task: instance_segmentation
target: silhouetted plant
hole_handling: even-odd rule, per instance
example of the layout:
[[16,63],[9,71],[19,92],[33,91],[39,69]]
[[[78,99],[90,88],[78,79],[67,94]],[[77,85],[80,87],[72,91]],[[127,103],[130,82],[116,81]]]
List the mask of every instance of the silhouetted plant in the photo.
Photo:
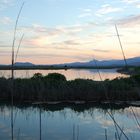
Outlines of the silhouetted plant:
[[[48,74],[47,76],[42,76],[42,74],[38,73],[31,78],[26,79],[19,79],[21,78],[14,79],[15,85],[14,99],[18,101],[28,101],[26,100],[33,101],[69,101],[67,100],[73,101],[77,100],[82,101],[98,101],[113,100],[111,101],[120,100],[139,100],[139,97],[135,90],[136,86],[132,81],[131,78],[135,79],[140,85],[140,75],[136,75],[132,76],[129,78],[118,78],[111,80],[100,81],[96,81],[85,79],[77,79],[69,81],[67,81],[65,77],[61,74],[55,73]],[[10,100],[10,87],[11,79],[0,78],[0,99],[5,99]],[[105,85],[106,89],[106,94],[103,85]],[[107,98],[106,96],[107,93]]]
[[66,81],[66,77],[64,75],[57,73],[50,73],[46,76],[44,77],[48,80],[59,81]]
[[43,75],[40,73],[35,73],[32,78],[33,79],[39,79],[43,78]]

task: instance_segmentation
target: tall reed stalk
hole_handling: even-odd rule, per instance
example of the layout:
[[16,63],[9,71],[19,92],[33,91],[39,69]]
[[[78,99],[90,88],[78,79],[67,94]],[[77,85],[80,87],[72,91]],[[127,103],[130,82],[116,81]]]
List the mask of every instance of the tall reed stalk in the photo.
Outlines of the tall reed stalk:
[[77,140],[79,140],[79,125],[77,125]]
[[126,57],[124,51],[121,41],[120,37],[117,26],[116,24],[115,27],[118,39],[122,53],[125,64],[125,68],[127,69],[128,68],[127,65],[128,67]]
[[107,129],[105,129],[105,140],[108,140],[107,133]]
[[19,44],[15,55],[15,62],[16,62],[19,51],[21,45],[24,35],[24,33],[21,37],[20,42],[19,40]]
[[14,98],[13,96],[14,92],[14,66],[15,60],[14,62],[15,58],[15,45],[16,37],[17,29],[19,18],[23,8],[24,4],[25,3],[22,4],[17,17],[16,20],[14,30],[13,40],[12,45],[12,51],[11,66],[11,139],[13,140],[14,138],[14,116],[13,112]]
[[40,103],[39,110],[39,121],[40,133],[40,140],[42,140],[42,122],[41,109],[41,105]]
[[73,140],[75,140],[75,124],[73,124]]
[[[118,37],[119,42],[122,52],[123,57],[124,59],[126,70],[130,70],[128,68],[128,66],[125,54],[121,41],[120,36],[118,30],[117,25],[115,25],[116,32]],[[140,131],[140,124],[134,111],[132,107],[130,107],[131,110],[135,120],[136,120],[137,126],[138,124],[138,128]],[[132,76],[132,81],[136,86],[136,90],[140,97],[140,90],[139,86],[134,78]]]
[[[107,112],[108,114],[113,121],[116,131],[116,133],[119,139],[119,133],[118,128],[122,134],[123,134],[126,139],[126,140],[130,140],[129,139],[125,133],[124,132],[116,121],[113,114],[108,111]],[[98,64],[95,59],[95,57],[93,54],[93,60],[97,69],[97,72],[99,76],[101,82],[103,82],[103,79],[101,75],[100,71],[98,67]],[[107,92],[106,86],[104,83],[102,84],[105,94],[107,100],[110,101],[108,97]],[[111,104],[109,101],[109,105],[111,109]]]

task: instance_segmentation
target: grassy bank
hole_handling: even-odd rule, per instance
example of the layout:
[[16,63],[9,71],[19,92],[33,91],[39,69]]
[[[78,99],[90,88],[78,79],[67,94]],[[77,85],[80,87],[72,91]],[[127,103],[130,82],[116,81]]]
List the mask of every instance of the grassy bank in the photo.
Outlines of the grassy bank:
[[116,71],[123,74],[134,75],[140,75],[140,67],[139,66],[135,67],[131,67],[133,66],[126,68],[121,68]]
[[[108,100],[115,101],[119,100],[123,101],[132,100],[140,100],[139,90],[140,80],[140,75],[131,76],[130,78],[117,78],[113,80],[97,81],[90,80],[86,79],[77,79],[69,81],[66,80],[65,76],[56,73],[50,74],[46,75],[48,76],[42,76],[39,72],[32,77],[33,78],[23,79],[19,79],[19,78],[14,80],[14,100],[17,101],[87,101],[85,102],[92,101],[104,101]],[[4,99],[9,100],[11,99],[11,79],[1,78],[0,79],[0,99]]]

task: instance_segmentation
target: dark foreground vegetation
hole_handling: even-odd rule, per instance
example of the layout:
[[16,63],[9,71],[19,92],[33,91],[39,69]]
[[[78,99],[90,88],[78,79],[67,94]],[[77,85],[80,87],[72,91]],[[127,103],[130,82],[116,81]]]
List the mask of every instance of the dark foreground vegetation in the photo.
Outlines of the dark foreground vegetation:
[[[42,76],[42,74],[38,73],[31,78],[25,79],[19,79],[19,78],[14,80],[14,101],[28,101],[35,102],[39,101],[43,102],[50,101],[83,101],[87,102],[91,101],[95,101],[97,102],[110,100],[111,101],[125,101],[140,100],[140,87],[139,89],[140,81],[140,75],[134,75],[128,78],[118,78],[111,80],[100,81],[96,81],[85,79],[76,79],[71,81],[67,81],[65,77],[65,76],[62,75],[57,73],[48,74],[47,76]],[[0,79],[0,99],[5,99],[10,101],[11,99],[12,84],[11,79],[1,78]]]
[[139,67],[134,67],[130,66],[132,67],[129,67],[125,68],[127,67],[119,68],[117,71],[117,72],[130,75],[140,75],[140,67],[138,66]]

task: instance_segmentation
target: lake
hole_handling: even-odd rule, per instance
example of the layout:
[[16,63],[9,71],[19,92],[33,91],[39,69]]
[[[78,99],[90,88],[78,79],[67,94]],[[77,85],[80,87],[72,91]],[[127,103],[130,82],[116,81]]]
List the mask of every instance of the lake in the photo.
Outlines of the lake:
[[[61,105],[45,105],[40,107],[36,105],[30,105],[32,106],[18,104],[13,108],[14,116],[14,136],[15,140],[105,140],[106,137],[108,138],[106,140],[115,140],[115,135],[121,137],[121,140],[125,140],[126,139],[119,129],[117,134],[113,121],[109,115],[111,111],[117,123],[130,140],[139,140],[140,134],[139,128],[136,122],[138,122],[140,118],[140,107],[130,107],[116,106],[109,110],[109,106],[103,105],[105,106],[97,105]],[[25,78],[32,77],[34,73],[40,72],[44,75],[55,72],[65,75],[68,80],[71,80],[77,78],[100,80],[97,70],[85,70],[83,69],[79,70],[71,69],[66,71],[64,70],[15,70],[15,77]],[[11,105],[4,103],[6,104],[0,103],[0,140],[11,140]],[[116,72],[116,69],[105,70],[101,69],[100,72],[103,79],[112,79],[121,76],[125,77],[127,76]],[[8,69],[4,71],[0,71],[0,75],[9,78],[11,73]]]
[[[67,80],[72,80],[77,78],[90,79],[96,80],[100,80],[99,75],[96,69],[70,69],[68,70],[15,70],[15,77],[22,78],[27,78],[32,77],[35,73],[39,73],[37,72],[44,74],[42,75],[47,75],[49,73],[53,73],[55,72],[60,73],[66,76]],[[103,80],[104,79],[113,79],[117,77],[124,76],[122,77],[127,77],[126,75],[118,73],[116,70],[117,69],[103,69],[99,70],[101,74]],[[0,70],[0,76],[3,76],[9,78],[11,74],[10,70]]]
[[[116,121],[130,140],[139,140],[140,136],[140,131],[135,118],[136,117],[138,122],[140,119],[140,107],[115,107],[112,109],[107,108],[105,105],[103,107],[99,105],[83,105],[75,105],[71,106],[65,105],[52,105],[40,107],[34,106],[23,106],[19,105],[14,108],[14,138],[17,140],[105,140],[105,131],[108,140],[115,140],[116,129],[115,128],[114,123],[110,116],[109,116],[108,112],[112,112],[113,115]],[[11,130],[10,125],[11,121],[10,119],[11,107],[5,104],[5,105],[1,104],[0,107],[0,140],[11,140]],[[122,133],[118,129],[118,133],[121,137],[121,140],[125,140],[126,139]],[[134,116],[133,112],[135,113],[135,117]]]

